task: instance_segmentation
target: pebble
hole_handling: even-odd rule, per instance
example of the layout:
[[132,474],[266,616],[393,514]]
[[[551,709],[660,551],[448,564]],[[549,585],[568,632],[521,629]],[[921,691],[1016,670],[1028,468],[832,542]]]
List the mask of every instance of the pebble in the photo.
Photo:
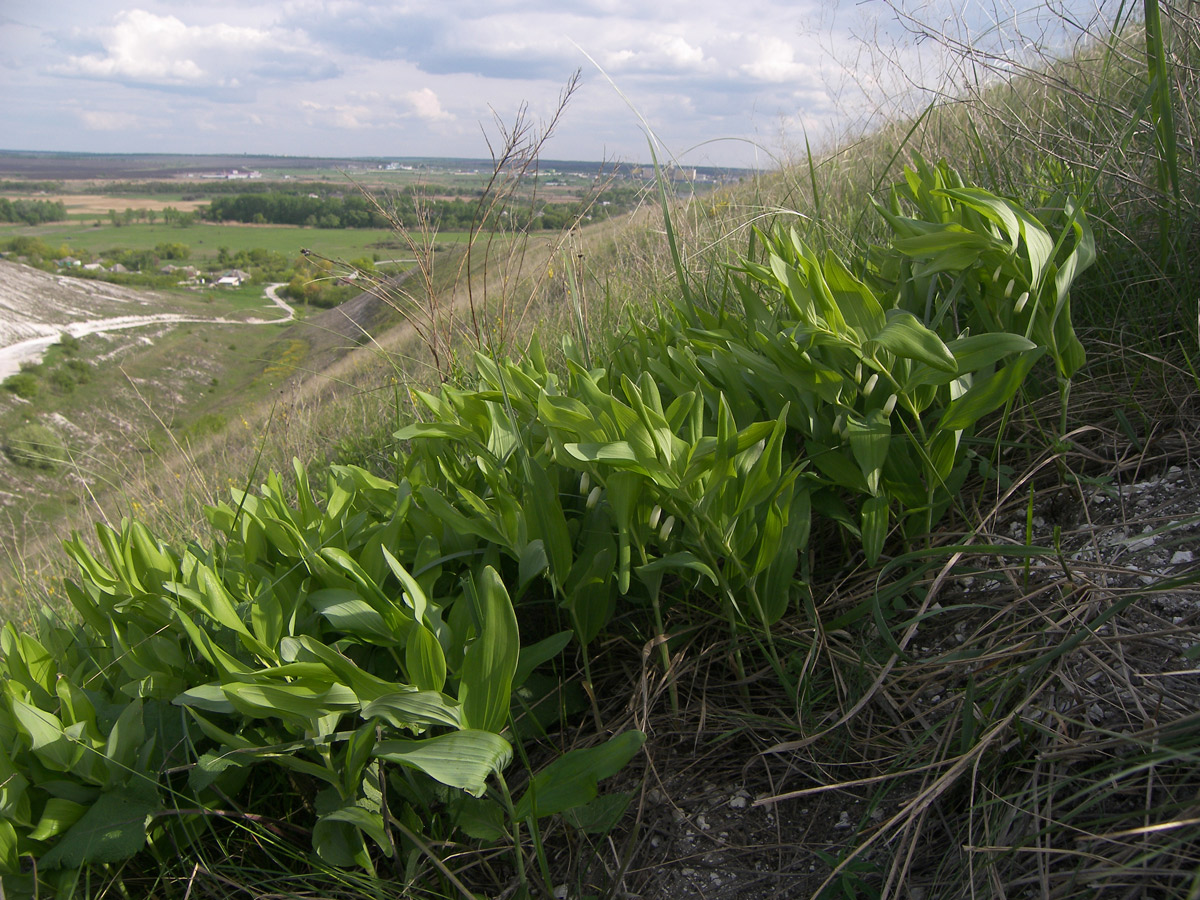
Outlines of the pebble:
[[1181,550],[1173,553],[1169,563],[1175,565],[1189,563],[1193,562],[1194,558],[1193,552],[1189,550]]

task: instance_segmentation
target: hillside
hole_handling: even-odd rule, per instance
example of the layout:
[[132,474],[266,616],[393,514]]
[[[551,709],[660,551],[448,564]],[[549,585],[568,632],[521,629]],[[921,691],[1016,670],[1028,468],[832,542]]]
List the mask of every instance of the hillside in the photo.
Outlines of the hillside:
[[[968,87],[915,115],[738,187],[677,202],[667,189],[632,216],[556,236],[483,235],[452,257],[412,238],[417,268],[342,306],[290,324],[231,332],[178,329],[125,356],[120,373],[134,387],[218,356],[229,362],[208,409],[185,384],[158,385],[151,417],[165,435],[136,470],[111,468],[112,491],[66,522],[107,521],[66,545],[51,576],[28,571],[58,551],[30,542],[13,554],[25,623],[2,631],[0,874],[8,894],[465,898],[1075,898],[1195,898],[1200,860],[1200,491],[1195,254],[1200,251],[1199,26],[1190,10],[1145,5],[1151,19],[1080,39],[1071,54],[1016,70],[972,47],[958,48]],[[123,395],[100,381],[73,414]],[[532,170],[537,146],[508,148]]]

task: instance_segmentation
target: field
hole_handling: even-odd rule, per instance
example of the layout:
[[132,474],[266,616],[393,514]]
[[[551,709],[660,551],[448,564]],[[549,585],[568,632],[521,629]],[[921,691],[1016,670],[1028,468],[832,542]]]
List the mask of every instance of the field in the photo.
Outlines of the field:
[[[375,229],[315,229],[286,226],[270,226],[199,224],[184,227],[142,224],[115,227],[105,222],[99,226],[80,224],[53,224],[38,226],[0,226],[0,240],[23,235],[39,237],[53,245],[66,244],[75,249],[99,254],[112,249],[150,250],[162,243],[183,243],[191,249],[191,261],[214,261],[222,246],[234,253],[240,250],[265,249],[296,258],[304,248],[319,249],[322,254],[335,258],[351,259],[378,255],[380,259],[402,258],[406,248],[391,231]],[[437,235],[438,242],[453,243],[464,241],[466,235],[458,232]]]

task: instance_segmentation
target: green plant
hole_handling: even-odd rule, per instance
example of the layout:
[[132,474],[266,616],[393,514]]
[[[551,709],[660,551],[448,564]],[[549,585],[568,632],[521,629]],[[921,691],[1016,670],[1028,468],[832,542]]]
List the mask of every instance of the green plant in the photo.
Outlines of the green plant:
[[592,750],[565,755],[513,801],[504,785],[493,795],[487,785],[513,758],[508,729],[513,693],[539,664],[560,653],[565,643],[557,637],[521,648],[512,600],[499,574],[496,550],[446,528],[415,499],[411,480],[397,486],[351,467],[332,468],[323,505],[311,493],[305,471],[296,465],[297,504],[288,504],[279,477],[272,474],[257,495],[242,493],[210,510],[211,524],[224,541],[212,550],[168,547],[136,521],[124,521],[119,531],[98,525],[99,557],[76,538],[66,545],[81,574],[66,590],[81,623],[70,626],[43,610],[36,638],[7,625],[0,636],[4,685],[0,727],[13,738],[0,758],[6,781],[0,809],[0,872],[11,891],[33,889],[20,859],[36,858],[39,877],[61,885],[75,878],[75,869],[195,840],[209,815],[255,777],[277,771],[312,797],[312,848],[327,864],[373,869],[377,858],[401,854],[413,865],[429,841],[450,838],[459,827],[479,834],[481,821],[513,825],[584,806],[596,796],[596,780],[626,763],[642,740],[633,732]]
[[37,423],[29,423],[15,427],[5,438],[4,451],[15,464],[29,468],[51,471],[70,458],[67,449],[58,433],[48,426]]

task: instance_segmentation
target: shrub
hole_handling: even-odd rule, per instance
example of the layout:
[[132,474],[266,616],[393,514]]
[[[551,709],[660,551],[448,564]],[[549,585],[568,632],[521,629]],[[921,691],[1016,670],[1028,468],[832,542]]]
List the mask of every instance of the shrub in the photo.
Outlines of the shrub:
[[4,380],[3,384],[4,388],[22,399],[31,400],[37,395],[40,389],[40,381],[34,373],[22,372]]
[[36,423],[31,423],[15,428],[5,441],[4,451],[15,464],[31,468],[51,471],[69,458],[67,449],[61,438],[52,428]]

